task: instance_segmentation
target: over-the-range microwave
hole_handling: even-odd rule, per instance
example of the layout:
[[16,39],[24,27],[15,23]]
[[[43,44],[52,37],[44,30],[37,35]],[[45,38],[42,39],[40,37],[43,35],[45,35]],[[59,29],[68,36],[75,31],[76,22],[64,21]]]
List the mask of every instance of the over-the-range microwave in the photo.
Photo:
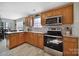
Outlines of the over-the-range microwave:
[[53,25],[62,24],[62,16],[54,16],[52,17],[47,17],[46,20],[46,25]]

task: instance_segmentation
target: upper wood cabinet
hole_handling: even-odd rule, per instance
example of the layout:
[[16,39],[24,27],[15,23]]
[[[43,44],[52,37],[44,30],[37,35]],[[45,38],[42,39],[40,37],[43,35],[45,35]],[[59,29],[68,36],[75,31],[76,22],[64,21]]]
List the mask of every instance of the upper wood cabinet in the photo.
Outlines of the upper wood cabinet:
[[25,25],[28,26],[33,26],[34,22],[34,17],[32,16],[29,16],[25,17]]
[[64,10],[63,8],[61,8],[54,10],[55,14],[52,16],[61,16],[59,15],[63,16],[64,12],[63,14]]
[[25,26],[28,26],[28,17],[25,17]]
[[63,17],[63,24],[73,24],[73,5],[70,5],[64,8]]
[[64,42],[63,47],[64,49],[63,53],[64,51],[64,56],[77,56],[78,55],[78,51],[77,48],[78,50],[78,45],[77,41],[78,39],[74,37],[64,37],[64,41],[63,44]]
[[46,15],[47,14],[43,13],[41,15],[41,24],[42,26],[45,25],[46,21]]
[[46,19],[48,17],[58,16],[62,15],[63,16],[62,21],[63,24],[73,24],[73,4],[68,4],[70,5],[60,7],[60,8],[53,9],[45,12],[41,13],[41,21],[42,25],[45,25]]

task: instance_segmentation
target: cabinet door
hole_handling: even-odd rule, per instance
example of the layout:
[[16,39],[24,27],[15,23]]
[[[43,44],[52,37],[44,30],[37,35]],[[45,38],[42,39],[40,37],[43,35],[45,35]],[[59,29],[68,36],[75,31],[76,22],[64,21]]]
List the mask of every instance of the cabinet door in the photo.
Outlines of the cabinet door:
[[31,33],[29,31],[27,34],[27,43],[30,43],[31,39]]
[[30,39],[30,35],[29,32],[25,32],[25,36],[24,34],[25,38],[25,42],[29,43]]
[[11,34],[8,36],[9,42],[9,48],[13,48],[13,47],[17,46],[18,41],[18,37],[17,34]]
[[55,16],[61,16],[59,15],[63,16],[63,12],[64,12],[63,8],[58,8],[60,9],[57,9],[53,12],[55,12]]
[[25,22],[26,26],[33,26],[34,22],[34,17],[32,16],[27,16],[29,17],[25,17]]
[[30,32],[29,34],[29,38],[30,42],[29,43],[33,45],[33,40],[34,36],[33,33]]
[[37,33],[33,33],[33,45],[36,46],[37,46],[38,42],[37,44]]
[[24,35],[24,41],[27,42],[28,37],[27,36],[27,32],[25,32]]
[[52,17],[56,15],[55,10],[56,9],[50,11]]
[[18,44],[20,44],[24,43],[24,33],[18,33],[19,39],[18,40]]
[[25,26],[28,26],[28,17],[25,17]]
[[37,37],[38,47],[43,49],[44,47],[44,43],[43,34],[41,34],[39,33]]
[[64,15],[63,20],[63,24],[73,24],[73,5],[69,5],[71,6],[68,6],[64,8],[64,13],[63,11]]
[[77,38],[65,37],[64,38],[64,46],[63,44],[64,50],[64,56],[76,56],[78,51],[77,52],[78,47],[77,49],[78,44],[77,46],[77,41],[78,39]]
[[41,23],[43,27],[46,23],[46,15],[47,14],[43,13],[41,15]]
[[26,32],[25,37],[25,42],[30,43],[28,44],[33,44],[33,36],[31,35],[34,35],[30,32]]

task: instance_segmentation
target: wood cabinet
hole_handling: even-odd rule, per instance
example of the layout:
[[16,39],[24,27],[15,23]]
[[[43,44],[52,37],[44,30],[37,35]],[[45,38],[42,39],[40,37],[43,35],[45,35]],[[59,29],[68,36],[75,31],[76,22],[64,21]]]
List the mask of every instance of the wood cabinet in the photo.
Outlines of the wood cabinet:
[[73,24],[73,5],[70,5],[66,7],[62,10],[64,10],[63,15],[63,24]]
[[44,47],[44,40],[43,42],[44,38],[43,40],[43,34],[39,33],[27,32],[25,34],[26,39],[25,37],[27,43],[32,44],[32,45],[37,47],[42,48]]
[[8,34],[7,38],[8,36],[8,42],[9,42],[8,46],[10,49],[15,47],[23,43],[24,43],[24,33],[10,33],[12,34]]
[[36,35],[34,33],[30,32],[25,32],[25,42],[30,44],[35,45]]
[[31,40],[32,34],[31,32],[26,32],[25,35],[25,42],[29,43],[30,45],[32,41],[31,42],[32,38]]
[[61,16],[59,15],[63,16],[64,12],[63,14],[64,10],[64,8],[60,8],[53,11],[55,12],[54,16]]
[[27,42],[33,45],[34,42],[33,39],[34,36],[32,32],[28,32],[28,36],[29,34],[28,39],[30,40]]
[[72,37],[64,37],[64,42],[63,46],[64,50],[63,53],[64,51],[64,56],[77,56],[78,55],[78,51],[77,48],[78,50],[78,45],[77,40],[79,39]]
[[19,34],[9,34],[8,37],[9,44],[8,47],[11,48],[15,48],[13,47],[17,46],[18,40],[18,36],[17,35]]
[[32,33],[33,45],[36,46],[37,46],[38,42],[37,44],[37,33]]
[[42,13],[41,16],[41,24],[43,27],[46,23],[46,17],[45,13]]
[[73,4],[68,4],[70,5],[60,7],[55,9],[54,9],[41,13],[41,24],[44,25],[45,25],[46,19],[48,17],[58,16],[62,15],[63,16],[62,21],[63,24],[73,24]]
[[24,43],[24,33],[18,33],[18,38],[19,36],[18,41],[18,45]]
[[28,36],[28,32],[24,32],[24,41],[27,43],[29,39],[28,38],[29,34]]
[[34,22],[34,17],[32,16],[29,16],[25,17],[25,25],[28,26],[33,26]]
[[44,48],[44,35],[40,33],[38,33],[37,42],[38,47],[42,49]]

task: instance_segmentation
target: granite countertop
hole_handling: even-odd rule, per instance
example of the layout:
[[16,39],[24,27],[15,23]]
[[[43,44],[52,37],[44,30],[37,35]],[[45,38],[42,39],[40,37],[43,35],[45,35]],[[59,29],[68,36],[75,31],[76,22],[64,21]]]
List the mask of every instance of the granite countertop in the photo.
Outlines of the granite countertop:
[[42,33],[43,34],[45,32],[40,32],[34,31],[30,31],[28,32],[37,33]]
[[[15,32],[6,32],[6,34],[10,34],[17,33],[24,32],[26,31],[17,31]],[[27,32],[38,33],[43,33],[41,34],[45,33],[43,32],[32,31],[27,31]]]
[[18,33],[23,32],[25,31],[17,31],[15,32],[6,32],[6,34]]
[[70,37],[79,38],[78,36],[72,35],[63,35],[63,37]]

